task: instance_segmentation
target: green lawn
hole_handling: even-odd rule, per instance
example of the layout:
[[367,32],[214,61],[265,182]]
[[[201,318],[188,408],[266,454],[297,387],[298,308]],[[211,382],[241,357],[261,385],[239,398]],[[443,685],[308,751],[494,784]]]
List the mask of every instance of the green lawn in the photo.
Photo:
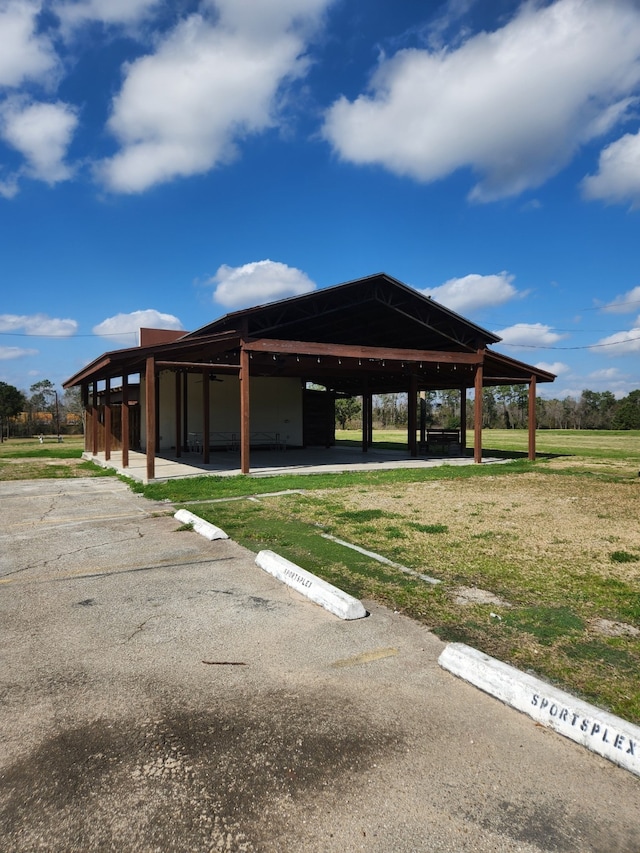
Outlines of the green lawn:
[[[538,430],[536,436],[536,449],[539,454],[568,455],[576,457],[617,458],[630,457],[640,460],[640,430],[620,431],[588,430]],[[487,454],[494,450],[526,454],[528,450],[528,430],[485,429],[482,434],[483,449]],[[374,445],[384,445],[407,444],[407,430],[374,430],[373,435]],[[361,443],[361,433],[356,430],[336,430],[336,440],[357,444]],[[473,430],[467,430],[467,444],[473,446]]]

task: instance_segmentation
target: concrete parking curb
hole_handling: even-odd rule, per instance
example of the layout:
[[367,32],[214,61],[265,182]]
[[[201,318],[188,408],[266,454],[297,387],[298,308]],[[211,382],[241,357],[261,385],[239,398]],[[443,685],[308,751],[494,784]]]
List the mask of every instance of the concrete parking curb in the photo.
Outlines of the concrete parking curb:
[[224,531],[187,510],[181,509],[174,514],[174,518],[184,524],[191,524],[195,531],[206,538],[211,541],[219,539],[228,539],[229,537]]
[[595,707],[536,678],[463,644],[454,643],[447,646],[437,661],[445,669],[529,716],[541,724],[586,747],[640,777],[640,727]]
[[367,611],[359,600],[341,590],[275,553],[268,550],[262,550],[256,557],[256,564],[275,577],[342,619],[351,620],[362,618],[367,615]]
[[[367,616],[367,611],[359,600],[273,552],[268,550],[263,550],[256,556],[255,564],[321,606],[344,620],[353,620]],[[187,510],[181,509],[174,514],[174,518],[184,524],[191,524],[194,530],[211,541],[218,539],[229,539],[224,531]]]

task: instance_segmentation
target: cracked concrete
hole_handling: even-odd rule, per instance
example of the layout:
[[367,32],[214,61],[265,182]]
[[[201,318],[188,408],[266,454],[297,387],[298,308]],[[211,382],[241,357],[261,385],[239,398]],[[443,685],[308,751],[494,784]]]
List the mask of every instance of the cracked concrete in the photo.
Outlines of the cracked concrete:
[[55,853],[223,851],[278,853],[390,853],[539,853],[543,851],[636,853],[640,848],[640,782],[632,775],[536,724],[437,667],[443,644],[423,627],[368,601],[369,618],[345,624],[255,567],[253,556],[231,541],[210,542],[191,532],[177,532],[178,524],[116,480],[0,482],[0,849],[5,853],[45,850]]

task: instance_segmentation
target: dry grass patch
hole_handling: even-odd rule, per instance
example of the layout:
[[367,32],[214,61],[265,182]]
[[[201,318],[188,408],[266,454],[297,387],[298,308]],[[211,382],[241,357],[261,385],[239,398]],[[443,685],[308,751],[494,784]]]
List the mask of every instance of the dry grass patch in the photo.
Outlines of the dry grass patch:
[[[640,555],[640,484],[596,482],[578,477],[569,478],[534,472],[512,476],[406,484],[401,494],[394,486],[343,493],[324,493],[330,508],[338,497],[344,508],[343,519],[348,520],[348,513],[379,512],[380,516],[369,521],[365,533],[375,538],[379,546],[389,542],[388,527],[403,519],[402,551],[419,565],[414,567],[453,579],[460,573],[468,575],[470,567],[476,566],[480,574],[490,570],[486,561],[496,559],[522,571],[535,573],[537,565],[547,574],[598,572],[602,577],[615,577],[627,581],[640,580],[640,563],[616,563],[610,559],[611,552],[622,551]],[[421,527],[441,528],[444,532],[432,535],[421,531]],[[332,524],[336,514],[330,510],[323,517],[324,523]],[[361,532],[356,524],[351,524],[353,533]]]
[[65,436],[59,443],[56,436],[45,436],[42,442],[37,438],[11,438],[0,443],[0,480],[15,480],[110,476],[114,475],[114,471],[109,471],[81,458],[84,445],[84,436]]
[[5,481],[40,479],[58,479],[82,477],[94,477],[115,475],[114,473],[100,467],[91,462],[80,459],[35,459],[31,458],[17,459],[0,459],[0,480]]

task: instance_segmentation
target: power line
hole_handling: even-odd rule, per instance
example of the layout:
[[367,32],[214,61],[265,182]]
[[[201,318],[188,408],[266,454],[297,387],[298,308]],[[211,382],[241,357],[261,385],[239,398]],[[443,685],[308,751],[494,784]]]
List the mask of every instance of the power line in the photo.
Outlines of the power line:
[[52,339],[66,340],[80,338],[108,338],[123,337],[128,335],[135,336],[139,335],[137,331],[128,331],[126,332],[118,332],[106,334],[83,334],[61,335],[53,335],[12,332],[0,332],[0,336],[22,337]]
[[605,311],[614,307],[616,308],[628,305],[640,305],[640,300],[629,300],[631,301],[617,302],[616,301],[600,306],[592,306],[579,309],[579,311]]
[[613,342],[587,345],[582,346],[566,347],[552,346],[532,344],[514,344],[504,343],[501,345],[522,348],[552,350],[564,350],[568,351],[573,350],[584,350],[607,347],[618,346],[624,344],[640,341],[640,335],[637,337],[629,338],[622,340]]

